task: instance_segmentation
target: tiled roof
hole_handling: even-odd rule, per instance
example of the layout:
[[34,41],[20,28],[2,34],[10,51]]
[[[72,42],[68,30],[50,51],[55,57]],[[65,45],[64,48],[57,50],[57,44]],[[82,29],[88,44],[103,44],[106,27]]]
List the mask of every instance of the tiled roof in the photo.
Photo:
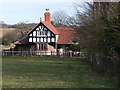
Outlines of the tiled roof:
[[[56,34],[59,34],[59,36],[57,44],[74,44],[70,41],[78,41],[79,38],[77,34],[76,30],[72,29],[74,28],[66,27],[56,27],[56,28],[52,25],[46,22],[42,22],[45,26],[49,28],[50,30]],[[21,39],[20,40],[15,42],[15,44],[28,44],[29,43],[28,39],[28,35],[27,35]]]
[[72,28],[68,27],[60,27],[56,28],[60,34],[59,35],[59,36],[57,44],[73,44],[72,41],[78,41],[79,37],[78,36],[77,31]]
[[48,28],[55,34],[59,34],[59,33],[53,25],[45,21],[42,21],[43,24]]
[[28,40],[28,35],[26,35],[26,36],[19,40],[14,43],[16,44],[28,44],[29,43]]

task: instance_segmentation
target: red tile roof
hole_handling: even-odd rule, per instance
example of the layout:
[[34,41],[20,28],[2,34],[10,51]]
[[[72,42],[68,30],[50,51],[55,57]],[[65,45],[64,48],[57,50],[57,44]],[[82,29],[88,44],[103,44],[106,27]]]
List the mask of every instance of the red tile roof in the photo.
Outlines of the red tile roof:
[[77,31],[72,28],[68,27],[58,27],[56,28],[60,34],[58,40],[57,44],[74,44],[70,41],[78,41],[79,37],[78,36]]
[[[79,38],[77,34],[77,31],[72,28],[68,27],[56,27],[56,28],[52,25],[46,22],[41,22],[46,26],[50,29],[50,30],[56,34],[59,34],[59,36],[57,44],[74,44],[70,41],[78,41]],[[28,35],[27,35],[21,39],[20,40],[15,42],[15,44],[28,44],[29,43],[28,39]]]
[[26,36],[19,40],[14,43],[16,44],[28,44],[29,43],[28,40],[28,35],[26,35]]
[[42,21],[43,24],[48,28],[55,34],[59,34],[59,33],[53,25],[45,21]]

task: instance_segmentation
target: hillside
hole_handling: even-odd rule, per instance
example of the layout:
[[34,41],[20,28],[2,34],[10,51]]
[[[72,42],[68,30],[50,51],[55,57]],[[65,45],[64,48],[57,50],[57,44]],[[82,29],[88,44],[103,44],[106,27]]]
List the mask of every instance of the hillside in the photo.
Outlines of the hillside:
[[14,29],[16,28],[1,28],[0,31],[0,38],[4,37],[2,36],[5,35],[6,35],[12,31],[16,30]]
[[0,39],[2,39],[2,41],[0,43],[2,43],[2,49],[6,49],[10,48],[10,45],[16,41],[17,40],[18,40],[25,35],[34,28],[37,24],[35,23],[19,23],[17,24],[12,25],[4,24],[0,24],[2,27],[1,29],[0,27]]

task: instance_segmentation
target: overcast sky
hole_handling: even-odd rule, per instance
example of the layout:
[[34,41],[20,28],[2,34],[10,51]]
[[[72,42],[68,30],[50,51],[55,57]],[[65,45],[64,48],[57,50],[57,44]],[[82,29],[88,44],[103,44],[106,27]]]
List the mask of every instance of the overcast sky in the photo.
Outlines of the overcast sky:
[[[43,21],[44,19],[44,15],[45,9],[50,9],[51,14],[53,14],[53,12],[61,10],[63,10],[67,12],[67,14],[71,15],[71,16],[75,14],[75,9],[74,11],[73,3],[77,1],[77,0],[2,0],[0,2],[0,21],[3,21],[8,24],[15,24],[21,22],[25,22],[27,21],[31,23],[38,23],[40,19],[39,18],[41,17]],[[78,0],[79,2],[81,2],[79,1],[83,2],[83,0]]]

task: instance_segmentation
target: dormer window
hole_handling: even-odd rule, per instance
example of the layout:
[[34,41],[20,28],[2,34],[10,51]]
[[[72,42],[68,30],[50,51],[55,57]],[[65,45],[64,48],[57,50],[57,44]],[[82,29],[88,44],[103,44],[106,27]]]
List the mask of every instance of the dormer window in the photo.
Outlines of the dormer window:
[[74,45],[80,44],[77,42],[79,41],[72,40],[69,41]]

